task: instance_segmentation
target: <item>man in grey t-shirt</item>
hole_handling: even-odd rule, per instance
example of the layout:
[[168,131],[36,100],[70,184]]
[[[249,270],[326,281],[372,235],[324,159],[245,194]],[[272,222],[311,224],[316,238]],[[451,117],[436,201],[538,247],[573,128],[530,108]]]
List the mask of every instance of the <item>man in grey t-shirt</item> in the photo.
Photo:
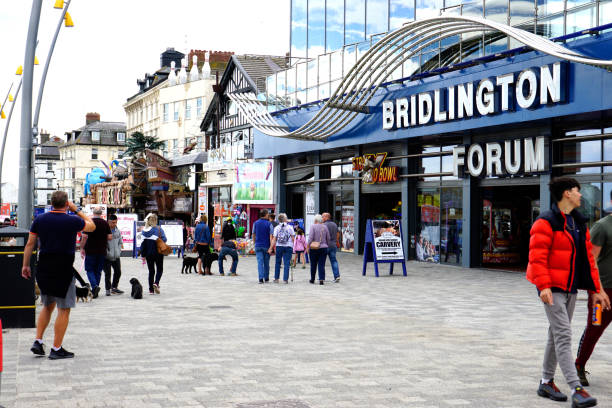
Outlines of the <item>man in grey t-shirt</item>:
[[339,240],[340,233],[339,232],[338,227],[331,219],[331,214],[326,212],[322,214],[323,221],[328,230],[330,234],[330,241],[327,250],[331,265],[334,278],[334,282],[340,282],[340,275],[338,263],[336,257],[337,247],[337,243]]

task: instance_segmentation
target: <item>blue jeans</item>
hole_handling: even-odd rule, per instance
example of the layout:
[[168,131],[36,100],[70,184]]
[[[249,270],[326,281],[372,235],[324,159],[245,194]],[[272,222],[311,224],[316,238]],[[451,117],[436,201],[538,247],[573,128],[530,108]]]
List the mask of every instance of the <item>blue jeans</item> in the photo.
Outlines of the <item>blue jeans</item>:
[[279,279],[281,263],[281,260],[284,266],[283,277],[283,281],[288,281],[289,277],[290,264],[293,250],[292,251],[292,247],[282,246],[276,246],[276,253],[275,270],[274,279],[277,280]]
[[335,246],[333,247],[328,247],[327,250],[327,254],[330,260],[330,262],[334,278],[338,278],[340,276],[338,263],[336,257],[337,248]]
[[325,280],[325,263],[327,256],[327,248],[321,248],[319,249],[310,249],[310,257],[311,277],[311,281],[315,282],[314,281],[317,268],[318,266],[318,274],[320,282]]
[[260,247],[256,247],[255,249],[258,267],[258,271],[259,279],[269,280],[269,265],[270,255],[268,252],[268,248]]
[[106,257],[105,253],[102,255],[86,255],[85,260],[84,266],[87,273],[87,276],[92,288],[98,287],[100,284],[102,271],[105,265]]
[[237,266],[238,262],[238,255],[236,250],[226,247],[222,246],[219,253],[218,257],[219,273],[224,274],[223,266],[223,262],[226,255],[230,255],[232,259],[232,264],[230,269],[230,273],[236,273]]

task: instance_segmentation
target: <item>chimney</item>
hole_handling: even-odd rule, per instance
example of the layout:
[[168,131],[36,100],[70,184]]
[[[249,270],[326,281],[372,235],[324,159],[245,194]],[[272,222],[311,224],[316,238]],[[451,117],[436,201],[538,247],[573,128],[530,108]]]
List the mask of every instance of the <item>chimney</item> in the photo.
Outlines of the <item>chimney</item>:
[[49,141],[50,135],[48,132],[42,131],[41,130],[40,137],[40,143],[41,145]]
[[161,54],[160,62],[161,68],[166,67],[170,67],[172,61],[174,61],[178,70],[181,66],[181,60],[186,56],[180,52],[175,50],[175,49],[171,47],[166,49],[166,51]]
[[98,113],[93,113],[91,112],[86,114],[86,125],[88,125],[95,122],[99,122],[100,120],[100,114]]

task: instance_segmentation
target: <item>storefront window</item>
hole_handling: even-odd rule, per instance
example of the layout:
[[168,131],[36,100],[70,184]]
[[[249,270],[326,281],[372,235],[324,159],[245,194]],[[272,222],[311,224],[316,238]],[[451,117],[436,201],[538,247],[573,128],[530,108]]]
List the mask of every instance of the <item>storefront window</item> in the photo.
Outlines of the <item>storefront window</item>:
[[440,261],[444,263],[452,263],[459,264],[461,261],[462,239],[462,188],[458,187],[444,188],[443,186],[442,193],[440,211]]
[[420,188],[417,193],[417,201],[419,220],[417,227],[416,252],[417,260],[436,263],[440,263],[440,192],[439,188]]
[[[612,139],[607,139],[603,141],[603,153],[604,151],[603,160],[606,161],[612,161]],[[604,173],[612,173],[612,166],[605,166],[604,169]],[[612,129],[607,129],[608,131],[612,131]]]
[[603,203],[602,216],[608,215],[612,214],[612,182],[605,182],[607,183],[603,183]]
[[591,183],[589,184],[582,184],[580,191],[582,195],[581,202],[581,206],[579,210],[588,220],[589,229],[598,220],[602,217],[602,204],[601,200],[602,198],[601,183]]
[[[340,233],[340,247],[342,251],[349,252],[354,252],[354,224],[355,220],[354,201],[354,190],[352,182],[333,182],[329,184],[327,191],[329,199],[328,206],[333,221],[338,225]],[[333,169],[342,167],[344,170],[345,166],[332,166],[332,174],[335,172]],[[342,174],[343,177],[352,174]]]
[[[566,26],[567,24],[566,34],[569,34],[586,29],[596,26],[596,6],[594,3],[592,6],[573,11],[567,13]],[[569,9],[569,3],[568,6]]]

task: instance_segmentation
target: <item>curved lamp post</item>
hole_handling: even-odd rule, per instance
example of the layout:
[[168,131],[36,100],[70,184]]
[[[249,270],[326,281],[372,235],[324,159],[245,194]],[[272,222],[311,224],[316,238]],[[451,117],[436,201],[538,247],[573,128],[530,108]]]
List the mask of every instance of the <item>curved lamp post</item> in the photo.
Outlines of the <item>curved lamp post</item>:
[[40,87],[34,119],[33,123],[32,118],[33,69],[35,58],[34,54],[42,5],[42,0],[33,0],[27,38],[22,82],[23,88],[21,118],[19,164],[18,224],[20,228],[29,229],[33,214],[33,179],[32,154],[33,134],[37,134],[38,118],[44,85],[49,64],[63,20],[66,26],[73,26],[72,20],[67,12],[68,0],[64,8],[64,0],[56,0],[54,7],[63,9],[62,15],[55,33],[45,65]]

